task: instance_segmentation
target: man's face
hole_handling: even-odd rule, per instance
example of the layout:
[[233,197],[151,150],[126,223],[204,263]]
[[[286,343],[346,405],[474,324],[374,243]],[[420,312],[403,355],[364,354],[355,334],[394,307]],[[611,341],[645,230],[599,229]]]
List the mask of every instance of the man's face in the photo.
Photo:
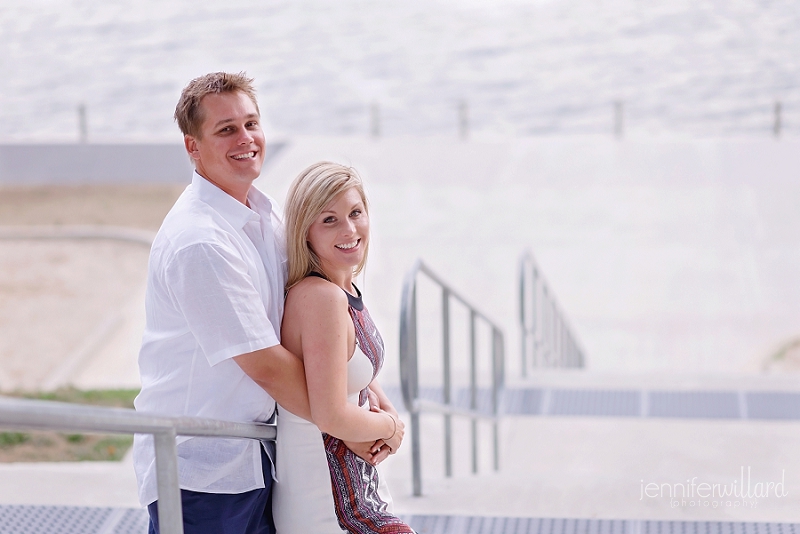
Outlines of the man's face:
[[185,136],[186,149],[195,162],[196,172],[242,202],[253,181],[259,176],[263,162],[265,140],[256,106],[246,94],[238,91],[207,95],[201,100],[200,109],[203,119],[200,137]]

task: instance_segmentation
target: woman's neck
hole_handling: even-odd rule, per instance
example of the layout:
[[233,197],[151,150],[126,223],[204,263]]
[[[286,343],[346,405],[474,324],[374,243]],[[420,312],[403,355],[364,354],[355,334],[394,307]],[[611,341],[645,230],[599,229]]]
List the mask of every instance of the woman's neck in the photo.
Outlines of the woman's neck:
[[324,274],[327,279],[349,293],[353,293],[354,291],[352,283],[353,281],[353,275],[352,271],[334,271],[325,269],[322,274]]

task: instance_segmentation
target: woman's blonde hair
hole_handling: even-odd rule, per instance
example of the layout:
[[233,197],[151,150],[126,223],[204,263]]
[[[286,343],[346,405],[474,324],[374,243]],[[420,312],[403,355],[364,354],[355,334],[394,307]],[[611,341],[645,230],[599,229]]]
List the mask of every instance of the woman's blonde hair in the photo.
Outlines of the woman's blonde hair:
[[[288,271],[287,290],[295,285],[313,271],[324,274],[319,258],[307,242],[308,231],[313,223],[331,201],[340,194],[352,188],[357,190],[364,205],[364,211],[368,216],[368,205],[361,178],[353,168],[330,162],[318,162],[307,168],[296,177],[288,192],[285,208],[285,222],[287,241]],[[363,270],[367,257],[370,239],[366,239],[363,258],[353,271],[355,276]]]

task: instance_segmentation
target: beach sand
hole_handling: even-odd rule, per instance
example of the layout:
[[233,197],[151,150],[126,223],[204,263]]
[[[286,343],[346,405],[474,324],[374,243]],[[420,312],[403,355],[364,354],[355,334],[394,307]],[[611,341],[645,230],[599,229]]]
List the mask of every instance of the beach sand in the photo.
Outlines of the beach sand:
[[[0,239],[0,391],[50,389],[69,384],[80,387],[136,387],[138,382],[134,349],[138,334],[149,249],[141,244],[99,239]],[[87,186],[0,187],[0,226],[7,230],[11,227],[29,226],[90,225],[126,227],[155,231],[184,187],[180,185],[152,185],[130,186],[95,185]],[[125,351],[119,357],[109,356],[109,351]]]
[[87,185],[65,186],[0,186],[0,225],[68,225],[77,224],[125,226],[151,230],[157,230],[166,214],[186,185],[162,185],[144,184],[140,185]]

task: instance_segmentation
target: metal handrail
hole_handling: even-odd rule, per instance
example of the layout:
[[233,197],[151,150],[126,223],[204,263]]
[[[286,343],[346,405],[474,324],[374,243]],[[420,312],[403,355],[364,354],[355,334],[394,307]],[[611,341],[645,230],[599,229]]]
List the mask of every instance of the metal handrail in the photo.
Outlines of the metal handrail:
[[169,417],[139,412],[132,409],[100,407],[49,401],[1,397],[0,402],[0,427],[23,429],[150,434],[154,436],[160,532],[167,534],[183,534],[183,520],[178,477],[176,435],[274,440],[277,432],[274,425],[255,423],[238,423],[192,417]]
[[[492,420],[493,438],[493,468],[499,470],[499,448],[498,425],[501,395],[504,384],[504,338],[500,327],[455,290],[421,261],[417,260],[405,278],[402,292],[400,330],[400,362],[401,382],[404,404],[410,414],[411,426],[413,494],[418,497],[422,494],[421,473],[420,416],[421,412],[437,412],[444,415],[445,453],[445,473],[447,477],[452,476],[452,432],[451,419],[452,415],[465,416],[471,419],[472,469],[475,474],[478,469],[477,440],[477,425],[479,418]],[[418,368],[417,335],[417,276],[420,272],[440,287],[442,307],[443,403],[420,398]],[[453,406],[450,337],[450,300],[457,300],[469,310],[470,336],[470,398],[469,409]],[[476,324],[480,320],[487,324],[492,330],[492,410],[490,415],[478,411]]]
[[529,359],[532,367],[585,367],[585,356],[577,339],[555,299],[553,291],[549,288],[531,251],[523,252],[519,262],[519,316],[521,336],[521,373],[523,377],[527,376]]

